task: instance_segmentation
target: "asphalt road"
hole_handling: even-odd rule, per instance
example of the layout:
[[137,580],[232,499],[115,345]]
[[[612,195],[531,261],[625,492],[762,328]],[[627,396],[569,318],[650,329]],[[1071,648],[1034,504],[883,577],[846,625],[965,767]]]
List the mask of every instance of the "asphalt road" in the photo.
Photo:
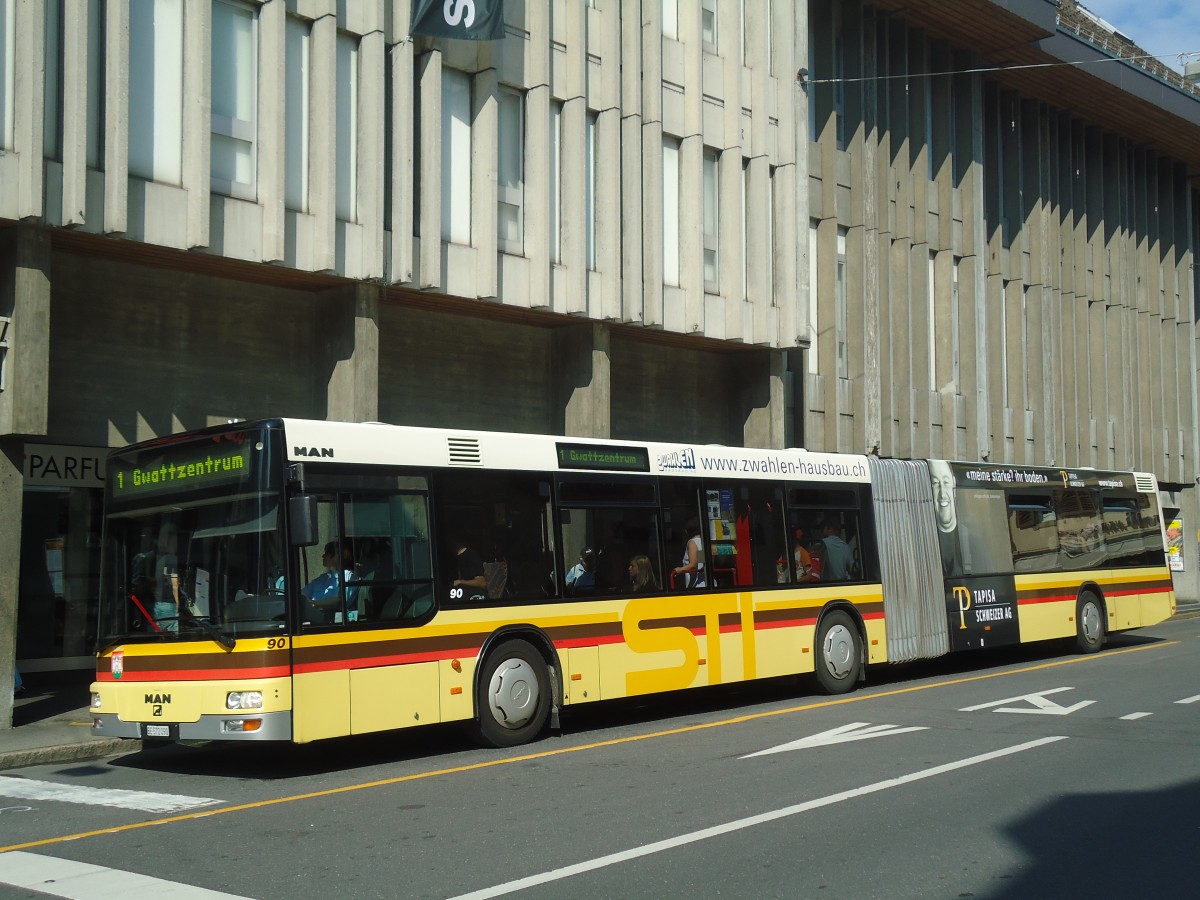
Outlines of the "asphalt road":
[[1200,619],[1187,619],[1115,637],[1100,655],[1080,656],[1055,646],[976,654],[872,672],[867,686],[847,697],[829,698],[793,681],[613,704],[564,715],[564,733],[515,750],[481,750],[454,728],[432,728],[297,747],[219,746],[157,748],[92,764],[31,767],[0,775],[0,868],[0,897],[40,897],[22,884],[59,897],[213,896],[208,891],[254,898],[404,897],[921,898],[1192,895],[1196,881],[1195,849],[1200,836]]

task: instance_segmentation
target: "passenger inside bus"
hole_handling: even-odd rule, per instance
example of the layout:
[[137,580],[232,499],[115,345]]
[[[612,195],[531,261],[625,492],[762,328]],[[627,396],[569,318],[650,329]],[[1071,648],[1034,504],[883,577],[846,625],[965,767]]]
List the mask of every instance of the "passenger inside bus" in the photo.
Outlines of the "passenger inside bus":
[[632,558],[629,565],[630,590],[635,593],[640,593],[656,591],[660,589],[659,583],[654,571],[653,565],[647,555],[637,555]]
[[824,568],[822,574],[822,581],[849,581],[854,563],[854,554],[849,545],[841,538],[838,521],[826,519],[822,528],[823,534],[822,541],[824,552]]
[[[688,521],[686,529],[687,540],[684,549],[681,565],[674,569],[675,578],[673,582],[673,587],[693,588],[706,587],[703,539],[698,519],[693,518]],[[679,579],[680,574],[685,578]]]
[[454,549],[455,569],[456,576],[452,582],[452,589],[462,589],[464,599],[475,600],[485,600],[488,584],[482,559],[478,553],[474,550],[459,536],[451,535],[450,542]]
[[567,592],[572,592],[592,590],[596,585],[596,554],[591,548],[584,548],[581,552],[577,564],[568,571],[566,577]]

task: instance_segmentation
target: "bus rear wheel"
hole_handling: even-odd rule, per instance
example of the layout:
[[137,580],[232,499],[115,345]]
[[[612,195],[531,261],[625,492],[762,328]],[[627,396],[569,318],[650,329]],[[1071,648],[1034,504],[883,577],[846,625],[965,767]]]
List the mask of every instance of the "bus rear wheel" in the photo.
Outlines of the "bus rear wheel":
[[1084,653],[1092,653],[1098,651],[1103,645],[1105,638],[1105,627],[1103,609],[1097,597],[1089,592],[1084,592],[1077,601],[1076,618],[1077,629],[1076,644],[1079,650]]
[[862,663],[861,642],[857,627],[849,615],[842,610],[833,610],[822,618],[817,632],[815,668],[818,683],[829,694],[841,694],[853,690],[860,676]]
[[544,660],[528,643],[520,640],[511,640],[503,643],[488,655],[478,683],[477,709],[478,713],[478,735],[485,744],[496,747],[508,747],[528,742],[541,734],[548,720],[551,700],[549,678]]

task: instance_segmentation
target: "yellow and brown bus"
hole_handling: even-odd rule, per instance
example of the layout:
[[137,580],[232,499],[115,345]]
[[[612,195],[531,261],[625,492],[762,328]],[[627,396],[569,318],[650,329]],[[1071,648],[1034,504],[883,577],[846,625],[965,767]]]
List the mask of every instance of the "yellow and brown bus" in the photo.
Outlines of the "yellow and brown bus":
[[1085,653],[1100,648],[1107,633],[1161,622],[1175,611],[1156,481],[1152,475],[753,449],[277,419],[221,426],[143,443],[111,453],[107,477],[98,662],[91,703],[94,734],[144,739],[309,741],[442,722],[472,722],[483,740],[499,747],[528,741],[555,724],[561,706],[809,672],[828,693],[850,691],[872,665],[915,660],[973,648],[1055,639],[1073,640]]

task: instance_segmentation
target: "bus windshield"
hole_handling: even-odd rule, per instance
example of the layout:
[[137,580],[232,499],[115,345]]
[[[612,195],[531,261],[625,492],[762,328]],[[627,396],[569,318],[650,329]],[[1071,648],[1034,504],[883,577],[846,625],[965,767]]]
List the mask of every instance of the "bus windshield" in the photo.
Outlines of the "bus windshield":
[[228,430],[180,442],[162,441],[114,454],[109,461],[100,612],[101,646],[130,640],[217,641],[229,648],[239,636],[277,634],[287,629],[284,583],[285,551],[282,508],[282,449],[278,429],[260,428],[240,432]]

